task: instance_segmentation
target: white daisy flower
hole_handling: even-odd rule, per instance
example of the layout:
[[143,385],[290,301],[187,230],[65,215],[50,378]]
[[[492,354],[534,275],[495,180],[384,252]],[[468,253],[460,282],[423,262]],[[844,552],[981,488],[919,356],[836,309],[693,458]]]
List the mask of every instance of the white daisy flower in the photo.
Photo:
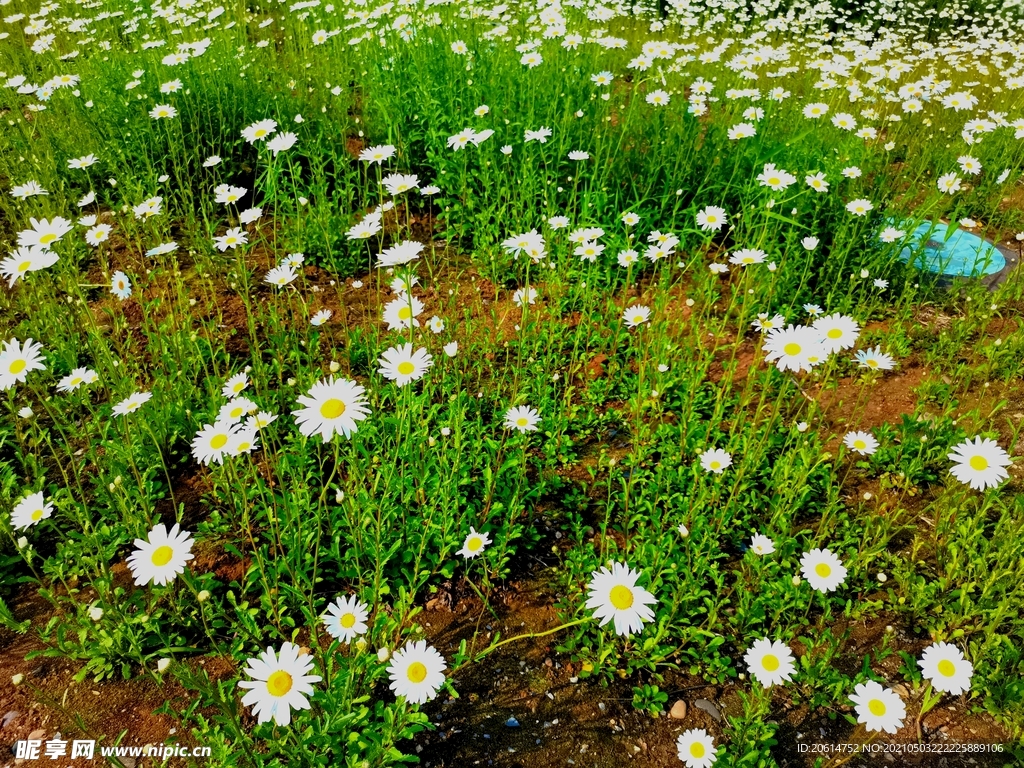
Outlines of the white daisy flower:
[[121,271],[115,271],[112,276],[111,281],[111,288],[110,292],[118,298],[123,301],[130,297],[132,292],[132,286],[130,280],[126,274]]
[[505,415],[504,426],[508,429],[515,429],[521,432],[536,431],[540,418],[539,412],[535,409],[529,406],[520,406],[509,409]]
[[93,370],[83,367],[73,369],[71,373],[60,380],[57,385],[57,390],[63,392],[69,392],[77,389],[84,384],[91,384],[98,380],[98,374]]
[[134,543],[136,547],[135,552],[128,558],[127,563],[133,574],[137,585],[143,585],[151,582],[158,585],[168,584],[184,571],[186,563],[194,557],[190,552],[194,541],[189,532],[179,530],[179,524],[174,524],[169,533],[163,524],[157,524],[149,533],[148,540],[136,539]]
[[1009,455],[993,439],[976,437],[973,442],[969,439],[953,447],[948,457],[954,464],[950,471],[956,479],[976,490],[983,490],[996,487],[1009,476],[1005,468],[1011,465]]
[[854,431],[846,434],[843,441],[848,448],[862,455],[871,455],[877,450],[878,442],[871,433],[860,431]]
[[887,354],[881,352],[880,346],[874,348],[857,352],[854,357],[858,364],[858,367],[879,370],[891,370],[895,364],[895,360]]
[[348,437],[357,431],[356,422],[365,419],[369,413],[365,393],[365,388],[351,380],[331,378],[316,382],[310,390],[308,396],[298,396],[298,403],[304,407],[291,413],[295,417],[301,433],[307,437],[318,433],[325,443],[331,440],[336,432]]
[[360,601],[354,596],[338,597],[335,603],[331,604],[323,618],[328,633],[333,637],[343,642],[349,642],[354,638],[366,633],[368,629],[366,622],[368,615],[368,606]]
[[925,649],[918,663],[922,670],[922,674],[931,684],[934,689],[944,693],[958,695],[969,690],[974,670],[973,666],[956,646],[943,642],[937,642]]
[[884,730],[887,734],[894,734],[899,730],[906,715],[905,703],[893,690],[884,688],[876,681],[869,681],[857,685],[850,699],[855,705],[858,723],[864,723],[868,731]]
[[838,313],[820,317],[812,323],[812,328],[820,334],[820,343],[826,354],[832,354],[852,347],[860,335],[860,325],[853,319]]
[[221,407],[218,413],[217,420],[232,423],[239,423],[246,415],[254,413],[259,409],[257,404],[251,400],[245,397],[236,397]]
[[623,313],[622,318],[628,328],[634,328],[643,325],[649,321],[651,311],[649,307],[637,304],[626,309]]
[[231,456],[241,456],[239,455],[250,453],[259,447],[258,427],[252,423],[247,423],[240,426],[235,432],[229,440],[226,451]]
[[785,644],[779,641],[772,641],[765,638],[755,641],[743,658],[747,665],[751,675],[765,688],[789,681],[795,672],[794,658],[791,649]]
[[642,630],[643,624],[654,619],[654,612],[649,606],[657,603],[657,598],[645,589],[635,585],[641,573],[631,569],[625,564],[613,563],[611,572],[605,566],[594,572],[588,586],[589,594],[585,607],[595,609],[594,617],[600,619],[600,627],[614,620],[614,631],[620,635],[629,635]]
[[420,323],[416,318],[423,311],[424,306],[418,298],[410,295],[400,295],[384,306],[383,319],[388,326],[388,330],[407,329],[411,327],[419,327]]
[[221,393],[226,398],[233,398],[237,396],[248,387],[249,383],[247,373],[241,372],[230,377],[222,387]]
[[42,520],[50,517],[54,509],[53,504],[45,501],[43,491],[30,494],[19,501],[13,508],[11,514],[11,526],[17,530],[26,529]]
[[433,358],[424,347],[413,351],[412,344],[408,343],[397,347],[392,347],[385,351],[378,360],[380,364],[379,371],[384,377],[395,382],[400,388],[423,377],[428,369],[433,365]]
[[121,415],[126,415],[136,411],[153,397],[151,392],[136,392],[113,406],[112,415],[116,416]]
[[238,426],[235,422],[225,419],[220,419],[213,424],[204,425],[196,435],[191,444],[192,454],[196,460],[206,466],[213,462],[217,464],[223,464],[224,455],[228,453],[228,445],[238,430]]
[[458,550],[457,554],[462,555],[465,559],[473,558],[481,554],[491,541],[487,533],[481,532],[477,532],[472,526],[470,532],[466,537],[462,549]]
[[5,342],[3,350],[0,354],[0,391],[11,389],[16,383],[25,383],[28,373],[34,370],[45,370],[45,366],[42,362],[42,345],[29,338],[23,344],[14,337]]
[[758,555],[762,556],[774,553],[775,549],[774,543],[772,539],[762,534],[753,534],[749,549]]
[[387,671],[391,679],[390,688],[397,696],[403,696],[411,704],[422,704],[434,698],[445,680],[444,671],[447,665],[441,654],[421,640],[415,643],[409,641],[403,649],[396,652],[392,658]]
[[846,578],[847,570],[838,557],[829,550],[816,548],[804,554],[801,558],[801,571],[804,577],[814,589],[823,593],[834,591]]
[[720,449],[710,449],[703,452],[700,457],[700,462],[702,467],[705,471],[720,474],[732,464],[732,456],[727,452]]
[[322,677],[308,674],[313,666],[313,659],[309,654],[301,656],[299,646],[286,641],[282,646],[279,657],[270,646],[257,658],[250,658],[244,672],[254,680],[238,682],[239,687],[250,691],[241,699],[244,706],[252,706],[259,723],[266,723],[273,719],[278,726],[287,726],[291,722],[291,709],[308,709],[310,705],[307,698],[313,691],[312,683],[319,682]]
[[717,752],[712,737],[703,729],[688,729],[678,736],[676,743],[677,753],[680,760],[689,768],[710,768],[715,762],[717,758]]
[[780,371],[793,371],[810,370],[813,365],[811,358],[816,357],[820,358],[824,350],[820,342],[820,333],[811,327],[791,325],[784,329],[775,329],[769,332],[762,348],[767,354],[765,359],[769,362],[774,362]]

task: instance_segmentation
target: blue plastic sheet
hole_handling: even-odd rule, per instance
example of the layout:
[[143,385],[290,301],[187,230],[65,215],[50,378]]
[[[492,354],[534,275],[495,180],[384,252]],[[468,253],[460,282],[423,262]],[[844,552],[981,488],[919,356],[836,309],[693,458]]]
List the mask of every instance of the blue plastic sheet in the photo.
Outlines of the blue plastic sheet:
[[1004,256],[994,245],[971,233],[957,228],[950,230],[946,224],[925,221],[910,235],[911,244],[901,250],[900,259],[928,272],[950,276],[977,277],[993,274],[1002,270],[1006,264]]

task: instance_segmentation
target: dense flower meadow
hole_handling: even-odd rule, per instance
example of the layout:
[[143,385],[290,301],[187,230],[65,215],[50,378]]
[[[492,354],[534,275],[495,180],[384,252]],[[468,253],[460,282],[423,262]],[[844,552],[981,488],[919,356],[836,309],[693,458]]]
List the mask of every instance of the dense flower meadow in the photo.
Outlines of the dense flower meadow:
[[[1013,457],[1021,451],[1024,293],[1014,267],[1024,243],[1024,47],[1020,7],[981,3],[672,1],[651,7],[584,0],[524,2],[253,3],[0,0],[0,188],[0,392],[0,617],[6,636],[33,636],[32,654],[74,660],[77,681],[147,678],[186,691],[196,706],[176,713],[182,733],[213,747],[215,764],[384,766],[408,761],[472,668],[487,669],[498,649],[549,641],[576,685],[631,691],[633,707],[658,719],[681,680],[737,694],[740,705],[721,719],[661,718],[658,734],[688,768],[798,764],[776,736],[793,706],[837,722],[846,742],[940,743],[950,735],[928,725],[937,708],[987,720],[1008,754],[1024,739],[1024,499]],[[496,598],[525,578],[541,583],[559,623],[505,637],[480,627],[502,610]],[[927,263],[938,222],[997,245],[960,273]],[[431,633],[427,600],[456,593],[476,617],[454,646]],[[45,600],[47,614],[25,619],[17,607],[27,593]],[[886,627],[867,650],[852,639],[858,627]],[[203,660],[226,661],[231,673],[212,677]]]

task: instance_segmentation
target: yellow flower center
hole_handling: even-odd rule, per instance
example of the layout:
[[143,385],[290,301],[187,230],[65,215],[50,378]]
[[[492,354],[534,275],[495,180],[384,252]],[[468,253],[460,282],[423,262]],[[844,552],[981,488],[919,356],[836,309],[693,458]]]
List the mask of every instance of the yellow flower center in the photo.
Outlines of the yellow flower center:
[[236,406],[236,407],[232,409],[229,413],[230,417],[234,419],[240,418],[244,412],[244,408],[240,406]]
[[874,368],[878,366],[878,361],[874,359],[871,359],[867,360],[867,365],[872,368]]
[[397,370],[400,375],[407,376],[413,373],[415,369],[415,367],[411,362],[407,361],[403,361],[397,366]]
[[[35,523],[42,519],[44,513],[44,509],[37,509],[31,513],[31,518]],[[945,663],[950,663],[948,662],[942,662]]]
[[832,328],[827,333],[827,337],[831,339],[836,339],[840,338],[843,334],[842,330],[838,328]]
[[790,342],[784,346],[783,350],[785,354],[790,356],[794,356],[798,355],[801,351],[801,346],[794,342]]
[[228,439],[226,435],[218,434],[212,438],[210,443],[210,447],[216,450],[220,449],[226,444]]
[[27,366],[27,362],[23,359],[15,359],[9,366],[9,372],[14,375],[21,373]]
[[57,235],[53,233],[49,233],[42,235],[39,239],[40,244],[48,244],[53,242],[57,239]]
[[237,448],[237,452],[240,453],[247,450],[251,447],[251,443],[247,441],[243,441],[238,444]]
[[524,427],[528,426],[529,422],[526,417],[520,417],[515,424],[520,427]]
[[255,138],[260,138],[266,135],[266,130],[261,128],[262,129],[257,129],[254,133]]
[[331,398],[321,405],[320,412],[323,417],[327,419],[336,419],[345,413],[346,407],[342,401],[336,398]]
[[780,666],[780,661],[774,654],[766,654],[762,660],[762,665],[764,669],[770,672],[777,670]]
[[826,578],[830,576],[832,570],[830,566],[825,563],[820,563],[815,566],[815,572],[818,576],[822,578]]
[[427,669],[424,664],[418,661],[414,661],[407,669],[407,677],[409,681],[415,684],[423,683],[427,675]]
[[401,308],[398,313],[398,318],[403,321],[408,320],[412,317],[412,309],[407,306]]
[[346,628],[350,628],[354,626],[356,622],[356,616],[350,612],[345,614],[341,617],[339,622],[342,627]]
[[171,559],[173,555],[173,550],[170,546],[162,545],[153,551],[151,558],[152,563],[156,566],[165,566]]
[[721,463],[716,460],[712,460],[709,465],[711,469],[716,470],[714,469],[718,469],[721,467]]
[[30,260],[26,260],[18,265],[18,272],[21,273],[28,271],[31,266],[32,262]]
[[989,463],[983,456],[978,455],[971,457],[969,464],[971,468],[977,471],[982,471],[988,468]]
[[866,445],[865,441],[859,439],[854,442],[854,448],[857,450],[862,450],[866,449]]
[[277,670],[270,675],[267,681],[267,689],[270,694],[274,696],[279,697],[286,695],[291,689],[293,685],[293,678],[288,672],[281,670]]
[[621,585],[615,585],[610,592],[610,600],[613,606],[618,610],[628,610],[633,604],[634,600],[632,591],[628,587]]
[[693,742],[690,746],[690,754],[695,758],[703,758],[705,754],[705,748],[703,744],[699,742]]
[[643,323],[644,319],[643,315],[638,314],[633,317],[633,323],[638,324]]
[[873,716],[880,717],[886,714],[886,706],[880,699],[873,699],[868,703],[868,708]]
[[475,551],[479,550],[483,546],[483,542],[481,537],[477,536],[473,536],[467,541],[466,548],[470,551]]
[[946,677],[953,677],[956,671],[955,665],[947,659],[942,659],[937,666],[937,671],[942,675]]

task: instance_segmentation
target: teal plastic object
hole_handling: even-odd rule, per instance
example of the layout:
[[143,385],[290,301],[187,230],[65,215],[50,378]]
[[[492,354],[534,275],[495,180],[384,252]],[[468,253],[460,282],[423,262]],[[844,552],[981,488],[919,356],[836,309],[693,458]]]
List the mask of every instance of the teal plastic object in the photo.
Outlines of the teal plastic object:
[[901,250],[900,259],[905,262],[910,262],[919,269],[946,276],[977,277],[997,273],[1006,267],[1005,257],[994,245],[971,233],[958,228],[950,231],[946,224],[925,221],[910,235],[911,244]]

